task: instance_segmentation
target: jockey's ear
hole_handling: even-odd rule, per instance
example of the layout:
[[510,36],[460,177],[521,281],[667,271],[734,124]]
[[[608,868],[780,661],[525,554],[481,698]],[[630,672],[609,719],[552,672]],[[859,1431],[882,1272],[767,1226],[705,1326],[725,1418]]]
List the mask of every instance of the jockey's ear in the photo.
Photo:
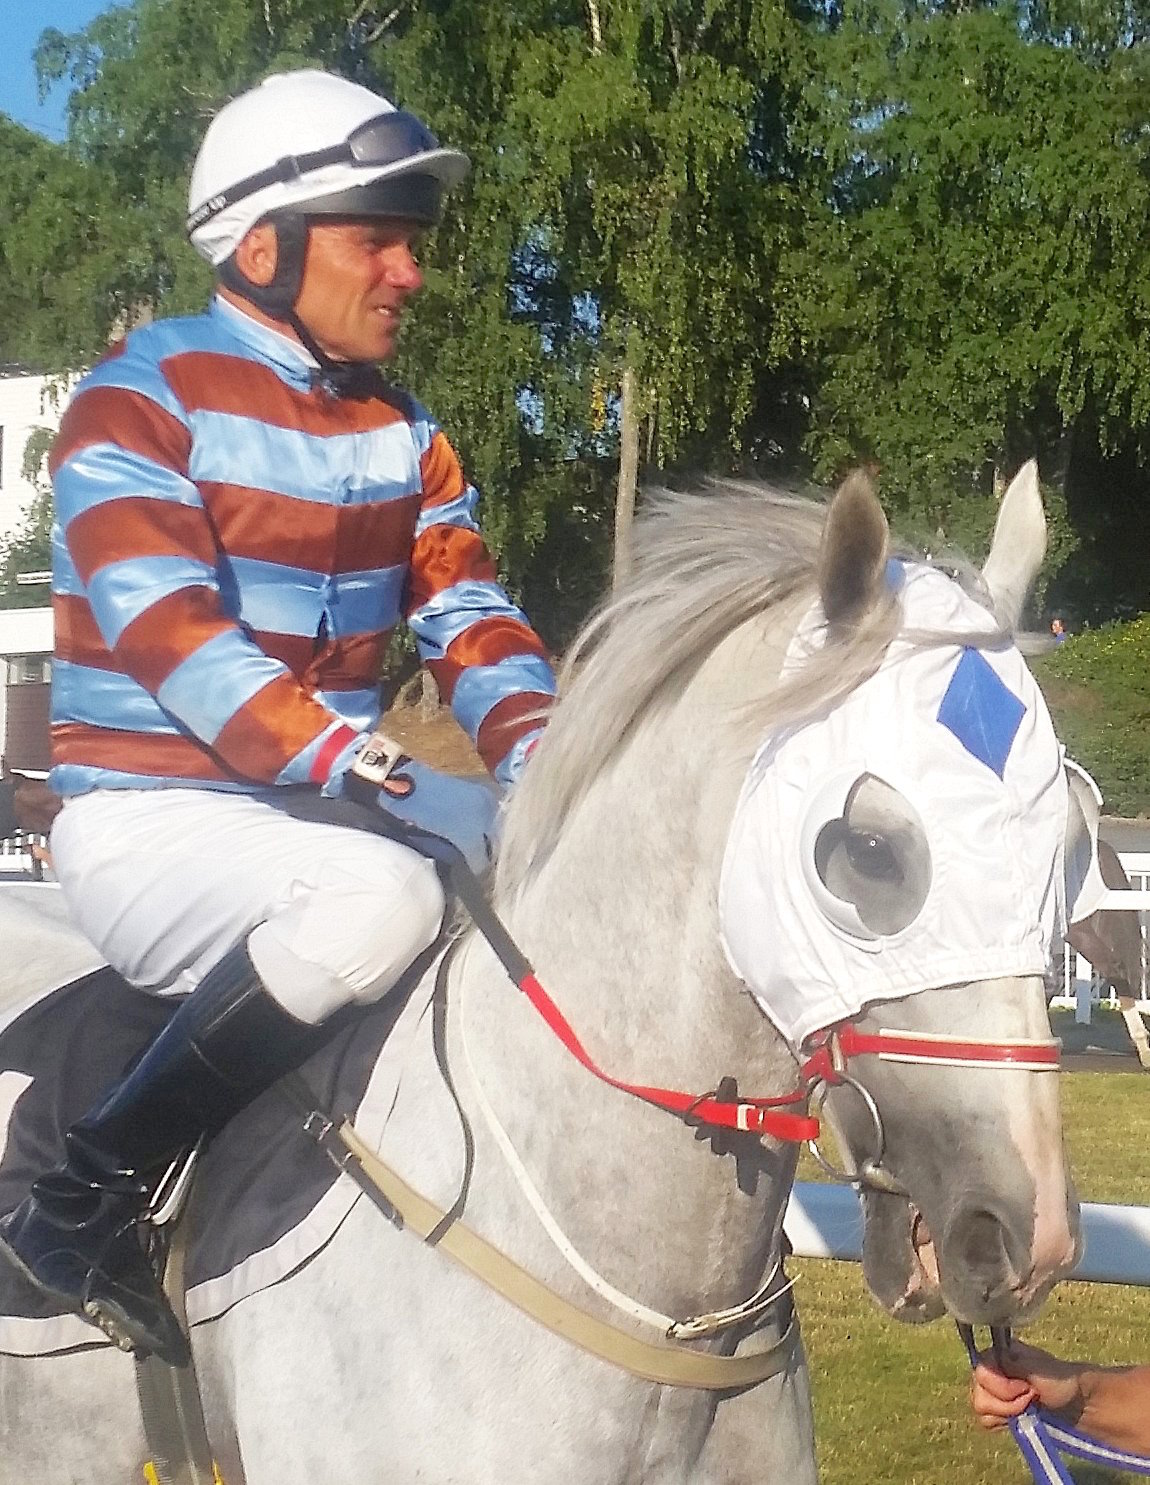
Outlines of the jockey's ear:
[[818,584],[824,614],[829,626],[849,625],[855,622],[877,602],[883,591],[889,540],[888,525],[872,483],[864,472],[856,471],[847,477],[833,498],[823,530],[818,565]]

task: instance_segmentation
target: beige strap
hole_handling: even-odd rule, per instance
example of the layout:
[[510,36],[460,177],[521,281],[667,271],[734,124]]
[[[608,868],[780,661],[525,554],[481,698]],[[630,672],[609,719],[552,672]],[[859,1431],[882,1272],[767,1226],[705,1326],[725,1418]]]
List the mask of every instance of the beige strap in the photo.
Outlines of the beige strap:
[[[211,1455],[211,1449],[193,1360],[183,1367],[172,1367],[154,1355],[136,1358],[136,1383],[142,1421],[151,1459],[144,1469],[147,1485],[223,1485]],[[188,1237],[186,1210],[175,1217],[162,1287],[182,1328],[187,1331],[184,1276]]]
[[[792,1358],[797,1337],[797,1325],[793,1317],[783,1335],[764,1351],[732,1357],[692,1351],[687,1348],[643,1341],[589,1314],[562,1298],[467,1226],[458,1221],[450,1225],[436,1246],[538,1323],[595,1356],[640,1377],[657,1384],[715,1390],[748,1388],[784,1370]],[[338,1135],[366,1174],[416,1235],[425,1240],[445,1214],[412,1188],[359,1138],[349,1121],[343,1121]]]

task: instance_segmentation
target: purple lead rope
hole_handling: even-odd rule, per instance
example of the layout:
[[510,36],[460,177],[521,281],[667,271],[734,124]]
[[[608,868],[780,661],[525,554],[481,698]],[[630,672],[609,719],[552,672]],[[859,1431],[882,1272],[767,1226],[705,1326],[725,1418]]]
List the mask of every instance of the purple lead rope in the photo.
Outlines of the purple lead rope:
[[[1143,1476],[1150,1476],[1150,1457],[1130,1453],[1107,1446],[1061,1421],[1032,1402],[1022,1414],[1007,1421],[1010,1431],[1036,1482],[1040,1485],[1075,1485],[1060,1455],[1065,1453],[1098,1465]],[[968,1353],[972,1368],[977,1364],[978,1358],[972,1327],[959,1323],[957,1327]]]

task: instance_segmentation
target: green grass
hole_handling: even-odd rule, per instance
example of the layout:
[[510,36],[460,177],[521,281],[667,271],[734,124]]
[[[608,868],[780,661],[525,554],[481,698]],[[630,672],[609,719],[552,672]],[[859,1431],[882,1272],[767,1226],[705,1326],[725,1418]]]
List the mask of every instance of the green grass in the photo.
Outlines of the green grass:
[[[897,1324],[880,1312],[864,1288],[859,1265],[812,1260],[792,1260],[815,1401],[816,1433],[822,1485],[1025,1485],[1031,1478],[1009,1435],[986,1436],[974,1425],[967,1401],[968,1364],[950,1321],[919,1328]],[[1134,1075],[1079,1073],[1063,1077],[1064,1122],[1071,1163],[1082,1200],[1150,1204],[1150,1079]],[[1150,1290],[1121,1286],[1066,1283],[1055,1292],[1039,1320],[1026,1329],[1026,1338],[1055,1352],[1116,1363],[1150,1360]],[[1125,1481],[1131,1477],[1076,1465],[1073,1477],[1083,1485]],[[812,1179],[810,1167],[801,1168],[800,1179]]]

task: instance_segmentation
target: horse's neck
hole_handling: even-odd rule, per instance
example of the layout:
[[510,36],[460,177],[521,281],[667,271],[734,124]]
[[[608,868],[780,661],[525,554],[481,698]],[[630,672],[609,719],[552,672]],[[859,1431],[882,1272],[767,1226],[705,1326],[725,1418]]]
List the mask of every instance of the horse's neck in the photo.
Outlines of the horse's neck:
[[[734,738],[734,707],[748,702],[747,655],[732,643],[660,718],[642,724],[627,747],[601,771],[565,825],[553,853],[506,912],[512,930],[591,1055],[616,1077],[703,1093],[730,1074],[747,1095],[779,1093],[794,1086],[794,1064],[726,963],[719,936],[717,889],[723,845],[754,737]],[[467,1051],[489,1098],[546,1200],[577,1248],[607,1265],[611,1281],[658,1305],[712,1307],[744,1297],[766,1263],[792,1168],[788,1155],[747,1146],[738,1157],[717,1155],[678,1121],[602,1084],[575,1062],[479,944],[470,943],[458,978]],[[759,642],[754,651],[764,689],[776,669]]]

